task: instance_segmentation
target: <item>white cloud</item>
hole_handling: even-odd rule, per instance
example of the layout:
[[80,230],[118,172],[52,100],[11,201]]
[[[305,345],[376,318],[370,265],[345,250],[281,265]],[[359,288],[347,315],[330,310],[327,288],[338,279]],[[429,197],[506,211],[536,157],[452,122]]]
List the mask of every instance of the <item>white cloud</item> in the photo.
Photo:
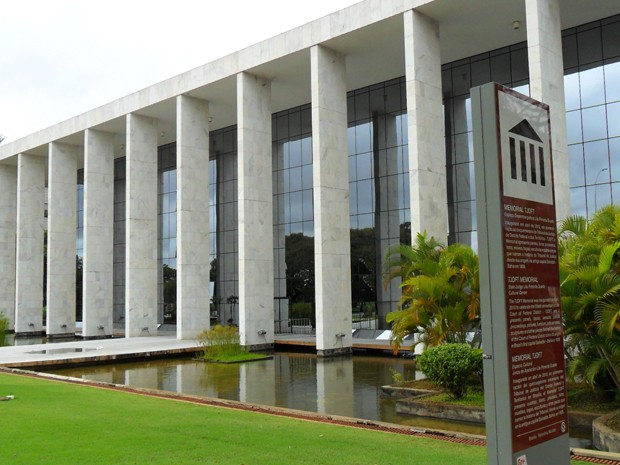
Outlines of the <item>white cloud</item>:
[[130,93],[355,3],[357,0],[317,0],[301,3],[289,0],[242,1],[186,0],[112,0],[102,1],[66,0],[23,0],[3,3],[0,33],[0,129],[7,141],[14,140]]

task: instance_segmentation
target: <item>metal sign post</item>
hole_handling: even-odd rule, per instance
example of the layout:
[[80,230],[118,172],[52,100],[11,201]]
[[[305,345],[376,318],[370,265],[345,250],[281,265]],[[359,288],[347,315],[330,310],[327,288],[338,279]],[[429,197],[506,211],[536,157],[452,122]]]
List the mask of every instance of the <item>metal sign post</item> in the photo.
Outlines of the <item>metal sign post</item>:
[[471,90],[480,267],[481,306],[483,331],[485,400],[488,458],[489,465],[568,465],[570,461],[563,338],[560,298],[556,223],[548,106],[496,83],[490,83]]

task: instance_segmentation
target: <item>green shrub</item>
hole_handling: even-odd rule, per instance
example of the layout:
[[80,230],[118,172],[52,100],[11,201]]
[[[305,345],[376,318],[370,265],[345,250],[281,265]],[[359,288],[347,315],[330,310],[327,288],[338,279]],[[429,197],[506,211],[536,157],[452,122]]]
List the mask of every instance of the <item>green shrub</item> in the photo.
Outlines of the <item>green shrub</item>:
[[6,333],[8,329],[9,325],[9,321],[1,312],[0,314],[0,347],[6,345]]
[[240,346],[240,338],[237,327],[216,325],[214,328],[202,332],[198,335],[198,339],[203,351],[203,357],[210,360],[220,360],[233,357],[246,351]]
[[297,319],[298,318],[305,318],[312,319],[313,315],[313,310],[312,303],[308,302],[296,302],[292,304],[291,318]]
[[479,349],[472,349],[468,344],[443,344],[436,347],[430,348],[417,357],[418,366],[427,378],[446,390],[456,399],[461,399],[467,393],[467,382],[472,375],[479,375],[482,370],[482,351]]

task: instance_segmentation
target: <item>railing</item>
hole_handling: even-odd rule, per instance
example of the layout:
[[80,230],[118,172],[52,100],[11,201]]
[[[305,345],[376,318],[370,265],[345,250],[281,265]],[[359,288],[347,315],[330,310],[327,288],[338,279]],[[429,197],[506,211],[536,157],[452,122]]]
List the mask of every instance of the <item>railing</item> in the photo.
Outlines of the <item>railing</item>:
[[375,317],[361,317],[363,318],[353,319],[352,324],[352,329],[378,329],[378,319]]
[[307,334],[311,335],[315,332],[310,319],[308,318],[295,318],[291,319],[277,320],[274,322],[275,326],[274,330],[276,334]]

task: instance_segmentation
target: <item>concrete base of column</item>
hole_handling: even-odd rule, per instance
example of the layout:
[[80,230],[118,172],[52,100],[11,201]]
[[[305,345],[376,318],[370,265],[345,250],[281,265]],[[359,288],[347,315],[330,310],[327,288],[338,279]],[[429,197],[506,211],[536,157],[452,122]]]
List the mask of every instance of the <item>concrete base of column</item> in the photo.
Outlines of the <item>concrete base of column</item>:
[[65,333],[47,334],[47,339],[54,340],[67,339],[71,339],[75,338],[75,333],[67,332]]
[[348,356],[352,354],[352,347],[343,347],[341,348],[329,349],[321,350],[317,350],[317,356],[322,357]]
[[265,351],[272,352],[274,349],[274,344],[272,343],[265,343],[263,344],[255,344],[243,346],[242,347],[250,352],[261,352]]
[[111,335],[103,335],[101,336],[88,336],[82,337],[82,340],[96,340],[107,339],[111,339],[114,337]]
[[31,332],[18,332],[14,333],[16,338],[26,338],[37,337],[41,337],[45,336],[45,331],[33,331]]

